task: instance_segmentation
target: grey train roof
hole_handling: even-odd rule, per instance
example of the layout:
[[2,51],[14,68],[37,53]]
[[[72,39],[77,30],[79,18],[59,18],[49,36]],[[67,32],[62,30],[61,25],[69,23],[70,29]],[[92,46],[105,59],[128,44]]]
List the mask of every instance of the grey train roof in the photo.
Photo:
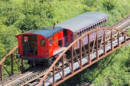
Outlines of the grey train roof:
[[107,20],[107,15],[103,13],[99,12],[88,12],[84,13],[78,16],[68,20],[60,24],[57,24],[54,30],[53,27],[49,26],[47,26],[40,30],[36,30],[28,31],[27,34],[28,32],[37,34],[42,35],[47,38],[51,37],[52,35],[59,31],[63,29],[68,29],[72,31],[72,32],[76,32],[81,31],[81,29],[90,27],[96,24],[105,20]]
[[85,13],[84,13],[71,19],[56,25],[56,26],[66,28],[64,29],[68,29],[72,31],[73,32],[77,32],[81,30],[79,29],[86,28],[87,28],[99,23],[100,22],[107,20],[108,16],[104,13],[98,12],[87,12]]

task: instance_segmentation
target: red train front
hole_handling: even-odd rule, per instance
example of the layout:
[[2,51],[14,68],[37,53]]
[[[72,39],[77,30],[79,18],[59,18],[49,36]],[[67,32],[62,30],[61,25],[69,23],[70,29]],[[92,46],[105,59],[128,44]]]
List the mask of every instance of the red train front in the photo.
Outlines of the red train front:
[[44,29],[40,30],[31,31],[29,32],[17,35],[18,41],[18,46],[20,58],[21,56],[23,59],[27,59],[28,60],[32,63],[33,62],[37,62],[52,60],[53,57],[64,50],[65,49],[64,47],[68,45],[72,42],[73,38],[72,36],[73,36],[71,31],[69,30],[63,29],[59,27],[54,28],[50,27],[45,27]]

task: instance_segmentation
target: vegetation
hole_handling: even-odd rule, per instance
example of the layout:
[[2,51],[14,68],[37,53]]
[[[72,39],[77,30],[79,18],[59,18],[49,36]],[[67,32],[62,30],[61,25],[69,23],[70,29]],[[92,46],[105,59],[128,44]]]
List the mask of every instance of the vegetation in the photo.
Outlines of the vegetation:
[[[55,23],[58,23],[73,17],[81,13],[91,11],[100,11],[105,13],[109,15],[109,20],[108,25],[111,25],[130,13],[130,4],[129,6],[130,0],[79,0],[0,0],[0,59],[10,50],[17,44],[17,39],[16,41],[15,35],[29,30],[38,29],[42,29],[42,27],[52,25]],[[124,47],[124,48],[117,51],[110,56],[94,65],[88,69],[79,74],[70,80],[77,80],[77,76],[78,78],[80,77],[81,82],[85,82],[85,81],[90,83],[94,86],[103,85],[109,85],[118,86],[123,85],[125,86],[130,85],[130,79],[129,81],[130,75],[129,73],[130,69],[130,56],[129,51],[130,53],[130,47]],[[70,83],[70,81],[66,81],[68,82],[62,85],[64,85],[68,86],[68,83]]]
[[124,47],[121,49],[116,51],[116,52],[109,56],[105,59],[98,63],[94,65],[94,69],[93,67],[85,71],[85,72],[82,76],[82,81],[84,81],[84,80],[88,82],[92,83],[92,86],[129,86],[130,84],[130,71],[129,69],[130,65],[129,61],[130,63],[130,47]]

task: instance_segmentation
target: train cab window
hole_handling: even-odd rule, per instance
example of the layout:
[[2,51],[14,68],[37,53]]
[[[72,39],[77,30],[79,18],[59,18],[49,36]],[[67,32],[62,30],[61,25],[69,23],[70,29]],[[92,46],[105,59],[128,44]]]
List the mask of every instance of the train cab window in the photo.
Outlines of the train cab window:
[[37,55],[37,36],[35,35],[24,35],[23,38],[22,46],[23,48],[23,54],[26,55]]
[[45,40],[41,40],[40,42],[41,46],[45,46]]

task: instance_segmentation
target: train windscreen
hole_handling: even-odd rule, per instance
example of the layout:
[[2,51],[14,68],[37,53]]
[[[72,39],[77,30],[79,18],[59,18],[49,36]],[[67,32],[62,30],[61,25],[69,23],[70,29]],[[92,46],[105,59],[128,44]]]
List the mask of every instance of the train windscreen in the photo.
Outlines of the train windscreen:
[[37,56],[37,36],[35,35],[24,35],[23,38],[23,42],[22,40],[23,44],[22,42],[23,46],[23,54],[26,56]]

